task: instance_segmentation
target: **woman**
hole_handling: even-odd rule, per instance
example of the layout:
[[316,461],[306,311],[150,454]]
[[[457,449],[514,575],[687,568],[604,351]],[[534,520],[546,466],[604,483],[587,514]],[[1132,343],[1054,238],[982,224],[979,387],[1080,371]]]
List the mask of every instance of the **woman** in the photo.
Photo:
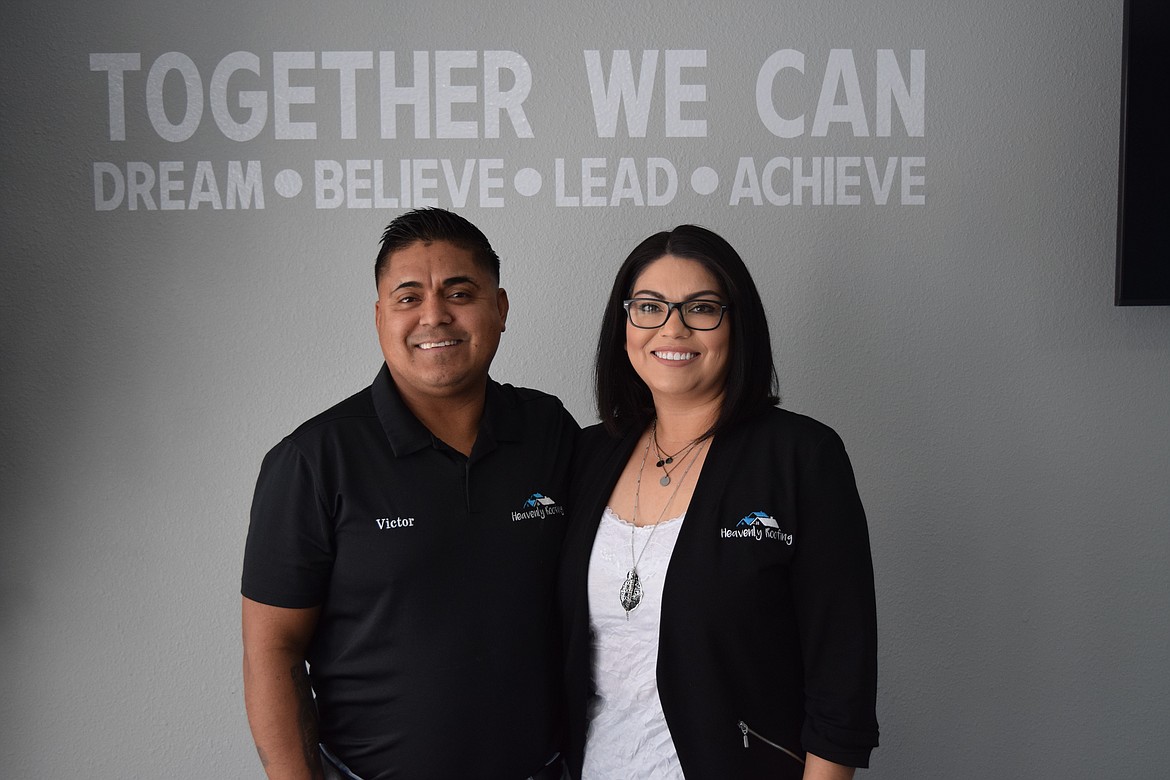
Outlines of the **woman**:
[[658,778],[850,778],[875,747],[876,629],[872,567],[865,519],[844,445],[830,427],[778,408],[769,333],[760,296],[742,260],[725,240],[702,227],[684,226],[646,238],[619,269],[603,319],[596,370],[600,424],[584,432],[575,461],[574,491],[561,575],[561,603],[565,622],[569,773],[574,779]]

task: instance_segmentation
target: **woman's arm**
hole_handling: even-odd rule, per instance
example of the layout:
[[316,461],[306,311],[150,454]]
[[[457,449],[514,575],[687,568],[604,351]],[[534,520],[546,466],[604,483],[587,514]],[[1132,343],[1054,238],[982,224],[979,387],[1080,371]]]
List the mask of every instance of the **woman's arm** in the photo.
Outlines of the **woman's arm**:
[[[877,639],[874,580],[866,520],[849,459],[840,438],[830,430],[802,456],[798,489],[801,521],[795,543],[799,547],[790,570],[792,588],[805,671],[805,721],[801,740],[806,751],[825,761],[827,757],[843,766],[867,766],[870,751],[879,742],[876,715]],[[805,778],[822,777],[806,771]],[[851,777],[850,773],[823,777]]]
[[828,761],[808,752],[806,759],[803,780],[853,780],[855,769]]

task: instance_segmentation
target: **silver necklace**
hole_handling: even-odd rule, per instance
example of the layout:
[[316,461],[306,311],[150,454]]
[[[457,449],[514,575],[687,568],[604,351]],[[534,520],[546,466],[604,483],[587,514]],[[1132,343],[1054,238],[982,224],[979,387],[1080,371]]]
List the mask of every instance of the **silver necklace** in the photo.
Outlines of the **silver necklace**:
[[[637,608],[642,601],[643,591],[637,568],[640,561],[647,549],[657,528],[685,480],[691,468],[698,459],[707,443],[699,447],[684,470],[682,476],[668,498],[649,534],[641,552],[635,558],[635,537],[640,495],[640,485],[650,445],[649,437],[642,457],[636,482],[633,516],[631,527],[631,552],[632,568],[628,571],[619,591],[619,599],[628,620],[630,612]],[[665,486],[668,482],[660,482]]]
[[664,474],[659,480],[659,484],[665,487],[671,483],[671,469],[667,467],[674,462],[677,457],[680,461],[684,459],[694,447],[698,444],[698,440],[693,440],[675,453],[671,455],[662,449],[656,437],[656,420],[653,421],[651,435],[658,459],[655,465],[663,470]]

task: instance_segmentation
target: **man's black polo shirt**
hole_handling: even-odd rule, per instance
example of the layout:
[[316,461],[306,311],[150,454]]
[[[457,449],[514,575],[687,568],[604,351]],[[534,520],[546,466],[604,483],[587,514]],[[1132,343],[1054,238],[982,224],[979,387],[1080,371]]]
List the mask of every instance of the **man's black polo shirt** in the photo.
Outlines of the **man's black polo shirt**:
[[368,780],[389,778],[466,777],[518,780],[537,771],[556,749],[560,724],[559,657],[553,616],[556,569],[564,533],[569,461],[577,426],[556,397],[489,381],[484,416],[470,458],[435,439],[402,402],[384,365],[372,386],[300,426],[266,455],[258,480],[245,553],[242,593],[254,601],[289,608],[321,607],[321,616],[307,656],[320,716],[322,741],[356,773]]

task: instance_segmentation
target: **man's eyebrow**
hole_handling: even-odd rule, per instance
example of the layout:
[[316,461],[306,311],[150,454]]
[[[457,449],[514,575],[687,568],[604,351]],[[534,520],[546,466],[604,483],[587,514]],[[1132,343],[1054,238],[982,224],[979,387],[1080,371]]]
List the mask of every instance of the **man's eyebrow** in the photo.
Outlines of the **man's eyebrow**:
[[[470,276],[462,275],[447,278],[442,281],[442,286],[445,288],[455,286],[461,284],[469,284],[478,288],[480,286],[476,279]],[[422,282],[413,280],[401,281],[391,292],[406,288],[419,289],[423,288]]]

